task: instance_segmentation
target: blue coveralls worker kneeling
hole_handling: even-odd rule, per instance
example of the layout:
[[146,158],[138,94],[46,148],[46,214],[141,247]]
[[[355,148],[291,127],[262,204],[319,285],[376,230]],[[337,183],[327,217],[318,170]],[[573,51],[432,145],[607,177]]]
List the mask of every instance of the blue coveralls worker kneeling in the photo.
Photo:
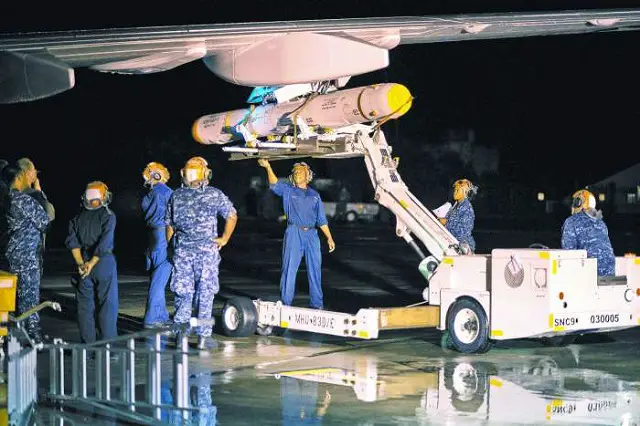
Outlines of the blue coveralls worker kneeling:
[[[78,322],[82,343],[94,343],[99,336],[100,340],[117,337],[117,319],[119,302],[116,258],[113,253],[116,216],[108,207],[112,197],[104,182],[96,181],[88,184],[82,199],[84,208],[69,222],[69,233],[65,243],[75,260],[79,277],[76,290]],[[96,316],[98,320],[97,328],[95,321]]]
[[309,306],[316,309],[324,309],[323,294],[321,284],[321,251],[317,228],[321,229],[327,239],[330,253],[335,250],[335,243],[332,237],[325,214],[323,204],[318,192],[308,185],[313,178],[313,173],[310,167],[305,163],[295,163],[289,178],[290,183],[279,182],[268,161],[264,159],[259,159],[258,164],[266,169],[270,189],[283,200],[283,207],[287,220],[287,227],[284,238],[282,268],[280,284],[281,300],[284,305],[291,306],[295,295],[296,276],[302,257],[305,257],[309,282],[310,299]]
[[476,245],[472,233],[474,228],[475,216],[474,210],[470,201],[477,193],[477,188],[472,182],[467,179],[458,179],[453,186],[453,195],[454,204],[445,217],[438,219],[446,228],[459,242],[461,250],[465,254],[471,254],[475,252]]
[[[173,271],[169,285],[175,296],[175,314],[173,320],[175,324],[184,324],[190,322],[193,306],[197,311],[197,319],[211,321],[214,297],[219,292],[219,265],[221,260],[220,251],[228,242],[235,228],[237,221],[237,213],[231,201],[222,191],[209,185],[211,172],[205,159],[201,157],[194,157],[188,160],[181,172],[184,186],[175,190],[169,200],[165,220],[167,228],[167,239],[173,246]],[[218,345],[212,338],[212,325],[196,327],[199,349],[214,349]],[[225,219],[225,225],[223,235],[218,237],[217,222],[218,215]]]
[[594,195],[586,190],[579,190],[572,195],[572,215],[567,218],[562,226],[561,245],[562,249],[582,249],[586,250],[588,258],[596,258],[598,276],[615,276],[615,255],[608,234],[608,228],[603,220],[601,211],[595,209],[596,203]]
[[145,168],[143,172],[144,185],[150,189],[141,200],[141,206],[148,234],[148,246],[145,253],[146,263],[146,268],[150,273],[150,280],[144,320],[144,324],[146,328],[160,327],[169,322],[169,315],[166,304],[165,291],[170,278],[172,267],[167,257],[167,245],[165,219],[167,204],[173,191],[166,184],[170,178],[169,170],[161,164],[156,162],[151,162]]

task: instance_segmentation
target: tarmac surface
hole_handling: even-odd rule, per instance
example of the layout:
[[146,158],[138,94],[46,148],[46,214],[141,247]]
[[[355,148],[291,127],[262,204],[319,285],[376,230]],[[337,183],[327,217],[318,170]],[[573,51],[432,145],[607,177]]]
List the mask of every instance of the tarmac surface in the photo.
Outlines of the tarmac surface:
[[[288,330],[273,336],[225,337],[217,326],[214,331],[219,347],[209,352],[192,351],[189,359],[191,404],[202,409],[187,424],[277,425],[282,424],[366,425],[489,424],[640,424],[640,332],[637,328],[609,334],[581,336],[575,344],[560,348],[546,347],[534,340],[518,340],[498,344],[486,355],[466,355],[440,348],[440,332],[433,330],[387,331],[374,341],[332,337]],[[424,281],[417,269],[418,259],[409,246],[395,236],[392,224],[332,225],[337,250],[329,255],[323,237],[323,282],[326,309],[352,313],[367,307],[403,306],[420,302]],[[214,316],[219,315],[225,300],[237,295],[265,299],[278,297],[283,226],[242,220],[229,245],[222,251],[221,288],[214,305]],[[68,275],[73,263],[68,251],[55,249],[47,252],[41,299],[61,302],[62,313],[46,312],[41,319],[46,333],[69,342],[78,342],[74,295]],[[123,253],[128,241],[117,241],[120,301],[119,334],[141,331],[147,288],[147,279],[139,253]],[[37,424],[137,424],[125,417],[111,417],[73,406],[57,407],[42,403],[36,411]],[[543,232],[515,233],[477,230],[475,234],[479,252],[489,252],[488,247],[525,247],[537,241],[553,245],[558,235]],[[299,272],[295,306],[307,306],[308,288],[303,261]],[[48,357],[43,353],[39,356],[38,387],[48,388]],[[163,423],[181,424],[175,413],[163,412]],[[163,402],[171,403],[173,394],[170,383],[165,383]],[[145,370],[142,364],[136,366],[136,382],[141,381]],[[118,363],[113,363],[115,376],[119,378]],[[167,290],[168,304],[172,310],[171,292]],[[171,366],[169,358],[163,360],[163,368]],[[88,375],[96,374],[93,366],[89,365]],[[146,392],[139,385],[136,392]]]

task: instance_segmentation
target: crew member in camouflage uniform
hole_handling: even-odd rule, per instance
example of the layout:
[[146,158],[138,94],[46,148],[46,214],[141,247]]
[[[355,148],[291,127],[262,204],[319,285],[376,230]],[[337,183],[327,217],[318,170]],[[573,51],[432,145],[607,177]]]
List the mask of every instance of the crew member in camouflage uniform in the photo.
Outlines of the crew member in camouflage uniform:
[[170,320],[166,305],[165,292],[166,286],[170,278],[172,267],[167,258],[167,246],[165,220],[167,204],[173,191],[166,184],[170,177],[169,171],[161,163],[151,162],[145,168],[143,172],[144,185],[150,188],[141,201],[141,206],[147,228],[149,239],[148,247],[145,254],[147,271],[150,271],[150,280],[144,322],[146,329],[165,325]]
[[52,203],[48,199],[44,192],[41,188],[38,176],[39,171],[35,167],[34,163],[28,158],[22,158],[17,161],[18,168],[27,174],[30,182],[30,185],[24,192],[34,198],[45,210],[49,216],[50,223],[47,228],[41,234],[41,243],[39,249],[39,258],[41,274],[43,274],[44,253],[46,248],[46,234],[52,223],[55,219],[55,209]]
[[[9,186],[6,181],[4,171],[9,165],[8,161],[0,158],[0,270],[8,271],[9,267],[6,258],[6,248],[8,241],[8,233],[7,216],[10,203],[9,194]],[[11,169],[10,166],[7,170]]]
[[79,278],[76,287],[78,322],[82,343],[96,342],[97,334],[95,320],[97,316],[101,340],[117,337],[117,319],[119,303],[118,294],[117,265],[113,252],[116,216],[108,207],[112,196],[104,182],[96,181],[88,184],[82,198],[83,208],[69,223],[69,233],[65,242],[75,261]]
[[[167,228],[167,240],[173,244],[173,271],[169,287],[175,294],[175,307],[174,324],[188,323],[191,317],[193,305],[197,310],[197,319],[210,320],[212,316],[213,300],[219,289],[218,268],[221,259],[219,251],[228,243],[237,223],[237,213],[231,201],[221,190],[208,185],[211,178],[211,172],[205,159],[201,157],[193,157],[187,161],[181,172],[184,186],[174,191],[168,203],[165,221]],[[218,345],[212,338],[212,325],[195,328],[198,335],[198,349],[213,349]],[[225,228],[222,236],[218,237],[217,222],[218,215],[225,219]]]
[[587,251],[587,257],[597,259],[597,270],[599,276],[615,276],[615,257],[608,233],[608,229],[602,218],[602,212],[595,209],[596,203],[594,195],[586,190],[579,190],[572,195],[572,215],[567,218],[562,227],[561,245],[562,249],[583,249]]
[[472,235],[474,226],[475,216],[473,207],[470,201],[477,192],[477,188],[472,182],[467,179],[460,179],[455,182],[453,186],[453,196],[454,204],[444,218],[440,218],[441,222],[446,228],[459,242],[463,253],[467,254],[475,252],[475,241]]
[[[7,201],[7,217],[8,240],[6,244],[5,254],[10,272],[18,276],[17,293],[17,316],[25,312],[39,304],[40,294],[41,265],[40,260],[41,235],[48,226],[50,219],[45,210],[35,199],[24,192],[32,186],[30,175],[16,166],[7,166],[3,172],[10,189]],[[42,342],[39,314],[35,314],[26,319],[26,330],[35,342]],[[36,189],[41,190],[37,178],[35,184]]]

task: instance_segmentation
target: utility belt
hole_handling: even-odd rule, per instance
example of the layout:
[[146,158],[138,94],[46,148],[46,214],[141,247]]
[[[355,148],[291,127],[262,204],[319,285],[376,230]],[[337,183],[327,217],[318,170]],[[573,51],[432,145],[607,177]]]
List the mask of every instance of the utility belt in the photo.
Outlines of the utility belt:
[[309,226],[299,225],[288,223],[288,226],[295,227],[296,227],[304,231],[308,231],[318,229],[314,226]]

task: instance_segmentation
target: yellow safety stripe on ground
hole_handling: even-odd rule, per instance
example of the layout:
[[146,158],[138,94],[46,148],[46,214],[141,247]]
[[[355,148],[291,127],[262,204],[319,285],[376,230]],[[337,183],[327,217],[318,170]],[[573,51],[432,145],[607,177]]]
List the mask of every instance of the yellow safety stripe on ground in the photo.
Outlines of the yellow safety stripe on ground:
[[278,374],[285,375],[292,375],[290,376],[299,375],[305,375],[320,374],[334,372],[341,372],[342,370],[338,368],[320,368],[318,369],[299,370],[287,371],[278,373]]

